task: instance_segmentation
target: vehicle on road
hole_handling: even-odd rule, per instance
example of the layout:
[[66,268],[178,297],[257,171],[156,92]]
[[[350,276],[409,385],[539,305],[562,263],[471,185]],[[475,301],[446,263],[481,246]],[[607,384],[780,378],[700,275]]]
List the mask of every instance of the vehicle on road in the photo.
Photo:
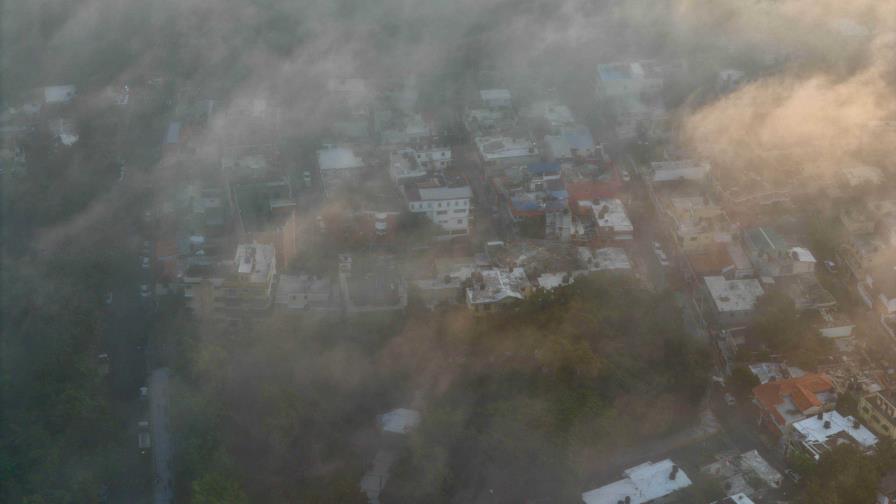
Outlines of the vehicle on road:
[[145,270],[149,269],[150,267],[150,261],[148,257],[144,256],[143,256],[139,259],[141,259],[141,268]]
[[110,305],[112,304],[113,299],[113,295],[111,291],[105,295],[105,304]]
[[732,407],[736,405],[736,402],[734,396],[729,393],[725,393],[724,395],[724,399],[727,405]]
[[151,294],[149,287],[147,284],[141,284],[140,287],[140,296],[146,298],[150,296]]
[[833,261],[829,260],[825,260],[824,265],[827,271],[833,274],[834,274],[838,273],[838,269],[837,264]]

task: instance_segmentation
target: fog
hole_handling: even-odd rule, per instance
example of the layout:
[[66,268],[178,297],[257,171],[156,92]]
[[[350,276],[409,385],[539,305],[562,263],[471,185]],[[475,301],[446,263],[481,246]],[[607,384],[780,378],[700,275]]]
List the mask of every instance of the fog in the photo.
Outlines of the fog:
[[[0,6],[0,111],[2,115],[4,404],[11,413],[1,440],[11,454],[1,479],[9,502],[378,502],[363,478],[375,474],[383,502],[579,502],[583,492],[617,480],[626,468],[674,456],[695,483],[684,501],[708,503],[731,493],[699,470],[721,451],[774,450],[729,425],[727,416],[748,415],[752,386],[737,393],[731,369],[769,360],[821,373],[839,358],[806,320],[828,309],[771,310],[733,328],[704,315],[706,276],[754,282],[778,293],[760,266],[741,276],[738,263],[706,274],[693,265],[732,243],[749,245],[746,230],[775,227],[793,249],[811,248],[813,271],[862,336],[854,357],[873,369],[892,369],[885,322],[896,310],[861,291],[877,271],[893,272],[896,217],[873,205],[893,201],[896,140],[896,0],[8,0]],[[551,240],[540,217],[541,236],[525,236],[525,218],[502,207],[535,190],[515,187],[503,201],[495,179],[474,139],[479,136],[464,114],[482,106],[483,89],[508,89],[513,98],[499,136],[524,138],[559,172],[594,165],[617,173],[611,196],[623,202],[634,231],[625,239]],[[452,174],[466,180],[470,220],[461,239],[434,240],[439,226],[408,210],[408,192],[390,177],[390,155],[406,147],[449,149]],[[235,266],[234,251],[246,245],[275,247],[276,267],[267,285],[268,310],[246,322],[225,324],[193,304],[210,303],[223,279],[193,273],[192,266]],[[653,162],[702,161],[712,168],[699,191],[671,198],[718,209],[729,226],[708,251],[688,248],[655,185]],[[566,106],[599,146],[600,155],[548,160],[544,124],[523,117],[530,105],[546,99]],[[623,97],[606,95],[597,66],[641,61],[671,68],[657,91]],[[317,151],[328,145],[350,146],[363,159],[366,172],[336,190],[326,188]],[[516,267],[523,269],[517,305],[483,317],[471,300],[491,270],[504,290]],[[288,309],[272,301],[286,278],[324,282],[331,293],[325,309]],[[622,249],[631,258],[626,275],[547,263],[605,246]],[[355,287],[345,269],[363,272],[370,298],[397,293],[399,309],[369,309],[339,293]],[[255,155],[265,160],[245,201],[231,185],[232,163]],[[422,418],[404,438],[384,435],[378,416],[398,408],[414,409]],[[785,489],[797,503],[823,494],[824,470],[808,470]],[[388,143],[384,133],[418,119],[432,131],[423,141]],[[27,112],[49,86],[74,85],[77,98]],[[791,312],[805,338],[775,348],[763,330],[782,330]],[[217,197],[229,211],[213,233],[194,209]],[[758,342],[727,362],[720,341],[741,330]],[[145,389],[161,369],[171,373],[171,395],[162,402]],[[753,205],[746,188],[786,193],[786,204]],[[870,229],[856,233],[841,216],[874,207]],[[854,269],[844,250],[867,238],[876,249]],[[437,301],[422,300],[423,271],[431,284],[457,288]],[[640,108],[635,135],[622,133],[627,107]],[[153,434],[155,447],[134,455],[134,440],[145,431]],[[80,134],[72,146],[53,139],[70,124]],[[288,194],[275,197],[256,187],[283,183]],[[783,472],[794,464],[779,453],[767,457]],[[524,260],[534,249],[549,259],[533,266]],[[737,413],[718,408],[736,395]],[[563,214],[577,218],[584,210],[571,204]],[[866,180],[843,182],[855,168]],[[499,241],[509,260],[491,252]],[[716,217],[691,217],[698,227]],[[555,274],[556,290],[540,274]],[[875,470],[894,469],[874,458]]]

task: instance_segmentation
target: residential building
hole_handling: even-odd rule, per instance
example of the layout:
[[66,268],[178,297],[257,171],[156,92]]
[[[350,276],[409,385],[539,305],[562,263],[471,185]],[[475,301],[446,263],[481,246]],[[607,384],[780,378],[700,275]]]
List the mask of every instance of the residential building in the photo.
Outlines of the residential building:
[[187,300],[187,304],[200,316],[227,321],[231,323],[260,316],[272,306],[277,275],[275,249],[272,245],[256,243],[238,245],[233,261],[217,265],[211,264],[201,268],[197,266],[184,274],[184,296]]
[[629,272],[632,270],[632,263],[625,250],[625,249],[617,247],[606,247],[593,250],[588,247],[577,247],[577,256],[583,269],[590,272],[602,271]]
[[799,421],[793,422],[792,429],[788,432],[785,447],[785,453],[800,453],[816,461],[825,453],[842,444],[851,444],[864,451],[871,451],[879,439],[856,419],[850,416],[845,417],[835,410],[827,412],[822,412]]
[[496,169],[518,165],[524,165],[540,161],[540,154],[535,144],[528,138],[494,137],[478,137],[474,139],[478,149],[479,158],[487,177],[492,176]]
[[716,456],[716,461],[701,468],[701,473],[717,479],[722,480],[724,487],[729,494],[744,494],[754,496],[760,496],[781,487],[783,480],[781,473],[774,469],[755,449],[739,454],[724,453]]
[[888,248],[884,241],[873,235],[863,234],[862,235],[854,234],[848,237],[847,241],[839,246],[837,252],[840,262],[846,266],[848,270],[857,281],[862,281],[866,276],[867,271],[876,267],[884,260],[884,253]]
[[581,125],[560,126],[555,133],[544,136],[545,154],[548,159],[554,161],[570,161],[580,159],[584,160],[602,156],[602,146],[595,143],[594,139],[589,128]]
[[724,328],[742,327],[747,325],[753,316],[756,301],[765,291],[757,279],[738,279],[730,280],[720,276],[704,277],[704,290],[697,298],[704,319],[709,320]]
[[430,174],[443,171],[450,166],[452,156],[450,147],[430,147],[422,149],[404,148],[396,150],[390,153],[389,170],[390,176],[395,183],[400,185],[409,181],[425,177]]
[[318,165],[320,172],[320,177],[325,193],[330,194],[340,185],[357,180],[364,166],[363,160],[357,156],[351,148],[346,146],[324,145],[322,149],[318,151]]
[[896,471],[891,471],[884,475],[879,484],[877,499],[874,504],[896,504]]
[[763,384],[783,379],[797,378],[806,375],[804,371],[798,368],[775,362],[752,363],[748,367],[753,374],[759,381],[760,384]]
[[328,310],[338,308],[338,302],[332,283],[329,279],[312,275],[279,275],[276,288],[275,301],[278,308],[289,310]]
[[879,264],[868,269],[867,267],[863,280],[858,283],[858,289],[860,294],[868,306],[872,308],[883,316],[891,316],[896,315],[896,263],[891,263],[887,264]]
[[756,386],[753,390],[754,401],[759,410],[759,425],[775,436],[787,434],[794,423],[824,411],[833,409],[837,396],[834,385],[829,377],[823,374],[809,373],[799,377],[772,381]]
[[403,191],[410,211],[414,213],[423,213],[433,222],[439,226],[450,236],[466,235],[469,231],[469,212],[472,193],[468,183],[463,178],[438,175],[422,180],[408,183],[403,186]]
[[480,98],[483,105],[491,109],[502,109],[511,108],[512,104],[510,91],[506,89],[487,89],[480,91]]
[[474,273],[470,278],[471,286],[466,289],[466,300],[468,308],[477,313],[488,313],[516,300],[521,300],[528,295],[532,287],[523,268],[514,268],[510,270],[504,269],[487,269]]
[[757,272],[760,276],[773,277],[814,273],[816,260],[809,250],[803,247],[791,247],[772,229],[765,226],[744,230],[743,236],[745,247]]
[[338,278],[341,298],[347,311],[352,313],[403,310],[407,305],[407,287],[404,279],[393,257],[385,256],[353,256],[343,253],[339,257],[339,265]]
[[624,471],[625,478],[582,494],[582,501],[586,504],[617,504],[621,502],[629,504],[646,504],[671,495],[691,485],[691,480],[672,460],[666,459],[656,463],[647,462]]
[[702,182],[708,179],[710,172],[710,167],[709,163],[687,159],[687,160],[652,162],[646,170],[645,177],[648,181],[654,184],[672,182],[686,180],[694,182]]
[[629,241],[633,239],[634,227],[626,212],[625,207],[620,199],[598,199],[598,200],[578,202],[580,209],[590,209],[588,220],[590,226],[592,226],[596,237],[603,241]]
[[55,105],[62,105],[70,103],[77,96],[77,91],[75,85],[58,85],[52,86],[44,87],[42,91],[43,97],[43,103],[50,106]]
[[551,130],[565,126],[571,126],[575,124],[575,120],[572,113],[568,107],[553,99],[548,99],[544,100],[539,100],[531,104],[521,115],[531,120],[543,121]]
[[499,216],[505,220],[508,227],[513,227],[513,231],[527,238],[533,238],[565,241],[570,239],[572,220],[568,206],[568,196],[562,180],[550,163],[529,164],[526,171],[530,175],[517,178],[500,176],[490,179],[495,200],[494,204],[501,210]]
[[883,390],[863,396],[859,402],[859,416],[868,423],[871,428],[880,435],[887,438],[896,439],[896,393],[892,390]]
[[742,493],[736,493],[738,494],[731,495],[719,500],[710,504],[756,504],[748,496]]

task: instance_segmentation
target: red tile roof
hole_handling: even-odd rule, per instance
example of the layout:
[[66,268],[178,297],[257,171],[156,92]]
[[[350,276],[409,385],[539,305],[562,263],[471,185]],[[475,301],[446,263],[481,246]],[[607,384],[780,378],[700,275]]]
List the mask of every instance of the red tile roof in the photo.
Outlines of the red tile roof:
[[785,397],[789,396],[796,407],[803,413],[810,409],[819,407],[824,404],[817,397],[818,393],[834,391],[834,385],[827,375],[810,373],[800,377],[770,382],[759,385],[753,389],[753,394],[760,406],[771,414],[780,425],[787,423],[776,407],[783,403]]

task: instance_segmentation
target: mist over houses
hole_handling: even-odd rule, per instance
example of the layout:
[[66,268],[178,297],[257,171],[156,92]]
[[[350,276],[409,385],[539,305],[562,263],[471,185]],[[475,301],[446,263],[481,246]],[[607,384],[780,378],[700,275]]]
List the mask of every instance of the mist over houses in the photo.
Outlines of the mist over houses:
[[[810,167],[788,162],[780,171],[725,166],[685,142],[665,94],[691,71],[685,61],[630,58],[595,65],[587,95],[599,118],[557,90],[486,76],[452,114],[436,113],[419,99],[426,82],[412,74],[382,78],[352,73],[324,77],[317,91],[328,107],[315,134],[297,136],[287,115],[289,97],[266,91],[226,103],[200,89],[179,89],[157,149],[167,180],[154,194],[142,222],[154,238],[146,241],[147,298],[180,300],[192,315],[224,334],[242,334],[275,314],[342,320],[360,314],[465,308],[478,317],[514,313],[524,301],[566,287],[585,277],[619,277],[676,303],[690,335],[709,346],[715,375],[704,400],[709,426],[680,444],[630,462],[580,494],[584,504],[690,503],[699,479],[721,484],[726,495],[718,504],[787,502],[798,461],[813,464],[843,444],[871,454],[882,440],[896,439],[896,363],[874,352],[875,344],[896,342],[896,201],[894,188],[894,165],[847,161],[830,176],[816,177]],[[1,112],[0,176],[12,179],[30,168],[23,144],[38,133],[52,151],[78,148],[77,108],[87,99],[72,85],[49,85]],[[381,415],[378,452],[360,484],[371,502],[377,502],[397,456],[425,412],[403,408]],[[786,328],[807,347],[824,349],[808,366],[770,343],[756,328],[777,314],[773,301],[796,322]],[[112,130],[127,120],[124,111],[158,94],[157,81],[116,84],[104,93]],[[706,93],[731,94],[757,76],[749,70],[723,68]],[[719,432],[728,436],[725,446],[688,450]],[[777,162],[794,159],[792,152],[768,151],[756,155]],[[881,502],[893,502],[892,478],[881,489]],[[129,179],[127,164],[114,158],[121,182]],[[843,410],[847,397],[856,405]]]

